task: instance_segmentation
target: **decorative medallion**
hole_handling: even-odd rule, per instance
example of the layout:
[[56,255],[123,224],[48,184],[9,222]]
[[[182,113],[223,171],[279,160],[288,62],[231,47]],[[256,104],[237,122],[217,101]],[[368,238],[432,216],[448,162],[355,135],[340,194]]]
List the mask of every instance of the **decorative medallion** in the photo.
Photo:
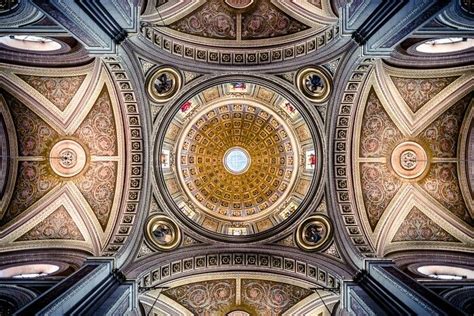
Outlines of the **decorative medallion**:
[[181,240],[181,233],[179,228],[175,222],[165,216],[159,215],[155,215],[150,217],[147,221],[146,225],[145,234],[146,238],[153,248],[163,251],[168,251],[176,248],[180,244]]
[[169,67],[164,66],[156,69],[150,74],[147,80],[147,91],[149,96],[154,102],[161,103],[167,102],[169,100],[174,97],[181,87],[182,83],[182,79],[180,73],[176,69]]
[[229,6],[234,9],[241,10],[249,8],[255,1],[253,0],[225,0],[225,3]]
[[296,84],[298,88],[302,93],[306,97],[310,100],[314,102],[319,103],[325,102],[328,98],[332,90],[332,83],[329,75],[326,70],[320,67],[309,67],[303,69],[298,72],[296,79]]
[[304,250],[310,251],[314,251],[319,250],[326,246],[331,239],[333,233],[331,221],[326,216],[320,215],[315,215],[308,218],[301,223],[298,227],[296,233],[296,241],[298,246]]
[[245,82],[231,82],[214,86],[204,90],[181,104],[167,130],[158,160],[164,176],[166,187],[174,202],[184,217],[208,231],[226,235],[251,235],[269,230],[295,213],[310,189],[314,175],[319,168],[317,153],[310,130],[302,116],[293,104],[275,91],[258,85]]
[[61,140],[54,145],[51,150],[49,157],[50,165],[53,171],[58,175],[62,177],[72,177],[80,173],[84,168],[86,164],[87,160],[86,152],[82,146],[77,142],[73,140]]
[[391,158],[391,165],[396,174],[403,178],[408,179],[414,179],[419,177],[424,174],[427,170],[428,164],[428,156],[426,152],[422,146],[415,142],[411,141],[406,141],[396,146],[392,153]]

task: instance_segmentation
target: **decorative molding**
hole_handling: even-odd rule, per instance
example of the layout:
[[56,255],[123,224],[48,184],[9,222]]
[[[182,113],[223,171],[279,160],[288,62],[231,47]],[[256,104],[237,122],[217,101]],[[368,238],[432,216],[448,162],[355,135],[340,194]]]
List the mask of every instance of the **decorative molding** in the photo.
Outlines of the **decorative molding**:
[[142,25],[140,29],[142,39],[152,44],[155,48],[168,54],[171,56],[180,57],[198,62],[234,66],[264,64],[277,63],[282,61],[294,59],[302,56],[311,55],[321,50],[325,47],[335,42],[334,39],[339,38],[339,25],[334,25],[310,37],[286,47],[275,49],[269,48],[265,49],[261,48],[257,48],[250,51],[248,49],[236,48],[231,50],[227,49],[219,49],[202,45],[198,45],[183,40],[179,40],[164,34],[150,26]]
[[125,179],[126,183],[123,192],[123,200],[119,212],[118,220],[115,224],[112,234],[103,253],[104,256],[112,256],[116,253],[123,247],[133,230],[135,221],[137,216],[139,203],[141,198],[143,183],[144,150],[143,145],[144,131],[142,126],[140,108],[137,103],[136,93],[125,67],[120,59],[116,57],[106,57],[103,60],[107,68],[118,88],[117,94],[121,104],[125,123],[126,141],[128,167],[126,171]]
[[374,66],[374,59],[370,58],[364,58],[361,62],[354,65],[349,75],[348,80],[342,93],[342,99],[337,109],[335,120],[335,128],[334,164],[335,200],[338,207],[338,212],[342,218],[342,222],[349,240],[362,257],[374,257],[375,253],[362,226],[361,220],[350,189],[352,181],[351,168],[351,160],[350,150],[352,138],[352,119],[357,108],[357,104],[364,84],[363,83]]
[[146,287],[158,285],[162,286],[171,281],[194,274],[199,274],[205,271],[206,273],[233,270],[244,271],[250,269],[257,269],[263,272],[272,272],[279,271],[283,274],[289,275],[307,282],[318,284],[332,288],[338,288],[343,277],[323,266],[317,264],[316,261],[309,262],[296,259],[288,255],[274,255],[262,253],[246,252],[235,251],[231,252],[226,251],[218,252],[210,252],[208,250],[206,255],[198,255],[186,257],[168,262],[164,262],[150,266],[147,262],[144,266],[138,262],[135,263],[142,265],[141,270],[146,270],[146,272],[140,272],[137,281],[140,286]]

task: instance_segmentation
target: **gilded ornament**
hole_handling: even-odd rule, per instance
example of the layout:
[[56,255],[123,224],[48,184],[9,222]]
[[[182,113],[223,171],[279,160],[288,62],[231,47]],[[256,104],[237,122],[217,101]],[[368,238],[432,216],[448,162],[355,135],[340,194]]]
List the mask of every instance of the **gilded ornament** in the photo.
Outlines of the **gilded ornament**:
[[330,219],[325,216],[321,215],[316,215],[309,217],[300,224],[297,229],[296,234],[296,242],[298,246],[304,250],[309,251],[314,251],[323,249],[328,243],[332,238],[333,231],[332,226]]
[[169,67],[159,67],[152,72],[148,77],[146,85],[148,94],[152,101],[159,103],[163,103],[166,102],[176,95],[182,85],[182,79],[179,71],[173,68]]
[[328,98],[332,90],[332,83],[329,75],[326,70],[325,70],[320,67],[309,67],[303,69],[298,72],[296,79],[296,83],[297,87],[304,96],[310,100],[316,103],[321,103],[325,102]]
[[180,245],[181,239],[181,232],[179,228],[176,223],[169,218],[165,216],[161,215],[154,215],[147,220],[145,232],[145,236],[147,240],[155,249],[163,251],[169,251],[174,249]]

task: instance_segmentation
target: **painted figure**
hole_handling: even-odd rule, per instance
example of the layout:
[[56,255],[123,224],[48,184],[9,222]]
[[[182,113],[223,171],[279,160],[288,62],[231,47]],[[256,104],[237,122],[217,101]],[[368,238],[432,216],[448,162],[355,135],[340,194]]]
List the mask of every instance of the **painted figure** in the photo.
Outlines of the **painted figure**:
[[164,73],[163,73],[155,79],[154,84],[154,86],[156,90],[159,94],[163,94],[166,93],[171,90],[171,89],[173,85],[173,79],[168,76],[168,74]]
[[305,81],[305,84],[308,90],[314,93],[314,92],[318,92],[324,89],[324,84],[323,80],[319,75],[313,74],[309,76],[308,76]]

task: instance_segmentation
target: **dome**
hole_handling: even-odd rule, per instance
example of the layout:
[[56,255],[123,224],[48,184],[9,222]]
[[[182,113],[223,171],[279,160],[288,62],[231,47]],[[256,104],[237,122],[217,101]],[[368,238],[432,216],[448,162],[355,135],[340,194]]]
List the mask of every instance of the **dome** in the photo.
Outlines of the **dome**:
[[252,235],[263,232],[285,221],[295,213],[309,191],[317,166],[315,144],[308,125],[295,104],[276,91],[254,83],[243,81],[232,81],[210,87],[183,102],[171,122],[165,136],[161,154],[161,168],[168,193],[181,213],[196,226],[210,232],[225,235]]

